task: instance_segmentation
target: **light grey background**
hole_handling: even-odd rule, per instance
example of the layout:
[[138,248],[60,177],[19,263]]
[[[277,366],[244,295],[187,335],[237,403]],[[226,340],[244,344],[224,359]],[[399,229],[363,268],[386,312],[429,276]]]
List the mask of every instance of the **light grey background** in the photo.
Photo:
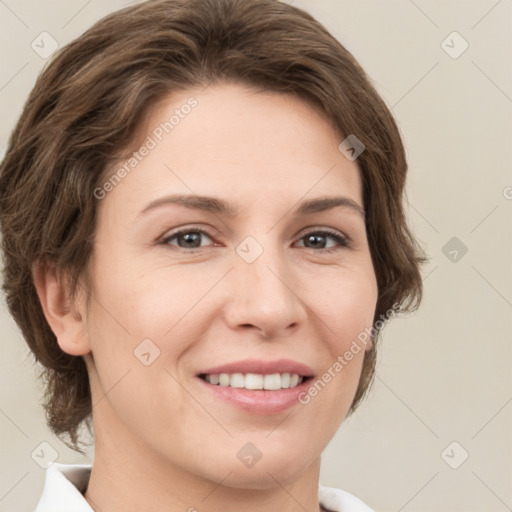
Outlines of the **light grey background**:
[[[410,166],[408,189],[410,223],[432,259],[425,271],[425,297],[420,310],[413,316],[392,321],[386,329],[380,352],[376,382],[368,400],[344,423],[324,454],[321,483],[351,491],[379,511],[512,511],[512,360],[511,356],[512,308],[512,170],[512,66],[511,37],[512,4],[510,0],[451,1],[415,0],[293,0],[293,5],[304,8],[318,18],[359,60],[394,113],[404,135]],[[45,427],[35,369],[16,326],[3,305],[0,311],[1,350],[0,415],[1,440],[0,511],[32,511],[43,487],[44,472],[30,456],[43,441],[49,443],[63,463],[90,462],[91,454],[85,458],[65,448]],[[130,3],[122,0],[23,0],[0,0],[0,155],[26,98],[45,62],[30,46],[46,30],[61,46],[71,40],[104,15]],[[446,245],[455,236],[460,247]],[[463,256],[460,243],[468,249]],[[468,458],[454,470],[468,452]]]

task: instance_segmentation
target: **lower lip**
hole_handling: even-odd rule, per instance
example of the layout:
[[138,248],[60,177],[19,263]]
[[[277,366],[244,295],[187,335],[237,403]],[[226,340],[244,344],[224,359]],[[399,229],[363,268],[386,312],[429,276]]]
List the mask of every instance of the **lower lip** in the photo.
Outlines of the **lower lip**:
[[245,411],[255,414],[276,414],[285,411],[294,405],[299,404],[299,395],[307,390],[310,386],[311,377],[307,379],[297,386],[293,388],[283,389],[271,391],[267,390],[248,390],[244,388],[236,388],[228,386],[213,385],[197,377],[201,384],[217,397]]

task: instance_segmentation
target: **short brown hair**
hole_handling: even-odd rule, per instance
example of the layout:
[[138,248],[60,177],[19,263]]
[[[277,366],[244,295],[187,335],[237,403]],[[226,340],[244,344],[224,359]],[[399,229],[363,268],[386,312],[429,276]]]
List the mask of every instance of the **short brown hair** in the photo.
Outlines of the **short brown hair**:
[[[110,14],[58,52],[36,82],[13,133],[0,169],[0,220],[4,258],[4,290],[10,311],[46,377],[46,412],[50,429],[78,451],[78,428],[85,419],[89,425],[92,408],[88,376],[83,358],[62,352],[46,320],[33,283],[32,266],[35,262],[51,262],[69,276],[73,297],[81,278],[85,278],[94,241],[97,200],[93,191],[100,185],[119,148],[128,148],[147,110],[170,93],[225,80],[245,84],[265,90],[296,95],[321,110],[343,138],[353,133],[366,147],[357,160],[362,180],[367,234],[379,291],[374,322],[384,317],[399,304],[401,311],[417,309],[422,298],[422,283],[419,268],[426,258],[407,226],[403,206],[407,162],[399,131],[391,114],[352,55],[312,16],[300,9],[275,0],[151,0]],[[373,333],[374,348],[366,353],[359,385],[349,413],[355,409],[373,382],[379,326]]]

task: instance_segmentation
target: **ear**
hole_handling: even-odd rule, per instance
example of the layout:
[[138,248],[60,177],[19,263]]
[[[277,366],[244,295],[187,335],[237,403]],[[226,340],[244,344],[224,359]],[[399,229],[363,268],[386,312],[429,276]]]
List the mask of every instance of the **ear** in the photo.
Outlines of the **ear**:
[[82,293],[77,304],[73,304],[70,299],[70,293],[68,284],[62,273],[58,271],[53,263],[47,263],[35,262],[32,268],[33,281],[46,319],[51,329],[55,335],[60,348],[65,352],[71,355],[85,355],[91,351],[85,323],[85,301]]

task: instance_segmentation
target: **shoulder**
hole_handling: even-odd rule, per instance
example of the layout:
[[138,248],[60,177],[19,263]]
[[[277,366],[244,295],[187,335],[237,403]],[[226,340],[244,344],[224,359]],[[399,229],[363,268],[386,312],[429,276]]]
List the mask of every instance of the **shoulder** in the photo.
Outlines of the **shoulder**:
[[357,497],[350,493],[341,489],[340,489],[319,485],[319,500],[322,505],[329,510],[335,512],[373,512],[375,511]]
[[91,465],[68,465],[53,462],[46,471],[46,476],[43,491],[35,512],[93,512],[93,510],[87,502],[82,494],[85,490],[89,480],[91,469]]

